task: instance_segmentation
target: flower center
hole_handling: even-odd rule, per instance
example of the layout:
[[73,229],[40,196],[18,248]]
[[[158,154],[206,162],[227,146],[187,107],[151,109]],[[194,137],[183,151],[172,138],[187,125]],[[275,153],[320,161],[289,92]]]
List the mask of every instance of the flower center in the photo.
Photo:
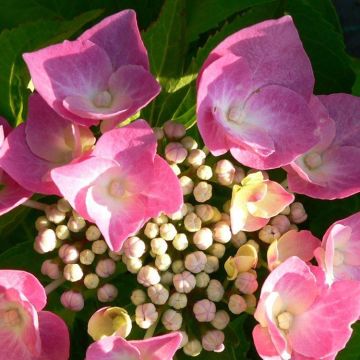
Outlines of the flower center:
[[16,327],[22,324],[22,317],[18,310],[16,309],[8,309],[3,315],[3,317],[4,325],[10,327]]
[[309,169],[315,169],[319,167],[322,163],[322,158],[320,154],[316,152],[314,152],[305,156],[304,162]]
[[231,122],[235,122],[236,124],[240,124],[244,121],[245,115],[245,114],[242,108],[241,107],[233,106],[235,107],[231,107],[227,115],[229,121]]
[[278,327],[283,330],[289,330],[292,324],[293,320],[293,315],[290,313],[286,311],[281,313],[277,316]]
[[103,91],[98,93],[97,93],[93,100],[93,102],[96,107],[103,108],[107,108],[111,106],[112,100],[112,95],[107,91]]
[[344,255],[341,251],[337,250],[334,251],[334,255],[333,262],[334,266],[339,266],[343,264],[344,262]]
[[122,197],[125,193],[125,190],[121,181],[117,180],[112,180],[109,186],[109,192],[111,196],[118,198]]

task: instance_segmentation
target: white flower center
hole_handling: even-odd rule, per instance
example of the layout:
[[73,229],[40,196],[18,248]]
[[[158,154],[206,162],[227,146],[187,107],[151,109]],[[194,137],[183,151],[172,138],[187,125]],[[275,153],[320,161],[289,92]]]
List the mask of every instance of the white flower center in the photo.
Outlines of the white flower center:
[[5,326],[11,327],[11,328],[20,326],[22,324],[23,320],[21,315],[17,309],[9,309],[3,313],[3,319],[2,319]]
[[228,112],[227,116],[229,121],[232,122],[233,122],[239,125],[240,124],[244,121],[245,117],[245,114],[242,108],[237,106],[232,106]]
[[97,107],[102,108],[107,108],[111,106],[112,100],[112,95],[107,91],[103,91],[98,93],[97,93],[93,100],[93,104]]
[[344,255],[341,251],[337,250],[334,251],[334,255],[333,262],[334,266],[339,266],[343,264],[344,262]]
[[315,169],[322,165],[322,158],[320,154],[316,152],[313,152],[305,156],[304,161],[306,165],[309,169]]
[[109,191],[110,195],[117,198],[121,198],[125,193],[125,189],[121,181],[117,180],[112,180],[109,186]]
[[293,315],[290,313],[286,311],[281,313],[277,316],[278,327],[283,330],[289,330],[292,324],[293,320]]

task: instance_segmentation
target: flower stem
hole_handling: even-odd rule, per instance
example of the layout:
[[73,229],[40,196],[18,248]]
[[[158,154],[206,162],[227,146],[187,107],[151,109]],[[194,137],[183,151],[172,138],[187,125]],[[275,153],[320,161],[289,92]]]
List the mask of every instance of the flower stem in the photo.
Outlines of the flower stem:
[[45,211],[48,205],[34,200],[30,200],[30,199],[21,204],[23,205],[34,209]]
[[61,278],[55,280],[46,286],[45,289],[46,294],[48,295],[53,291],[63,284],[65,282],[65,278],[61,277]]

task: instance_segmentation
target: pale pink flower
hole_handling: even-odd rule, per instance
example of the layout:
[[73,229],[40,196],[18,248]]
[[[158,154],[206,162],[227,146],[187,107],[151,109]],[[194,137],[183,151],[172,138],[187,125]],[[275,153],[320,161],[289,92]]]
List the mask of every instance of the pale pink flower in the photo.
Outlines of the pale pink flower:
[[331,283],[338,280],[355,280],[360,281],[360,212],[355,214],[342,220],[335,222],[326,232],[322,240],[321,247],[316,250],[315,255],[320,266],[322,267],[326,274],[327,281]]
[[314,257],[314,253],[315,249],[319,247],[321,243],[319,239],[312,235],[311,231],[304,230],[298,231],[294,230],[290,230],[282,235],[278,240],[274,240],[270,245],[267,252],[267,256],[268,266],[271,271],[275,269],[279,265],[287,259],[292,256],[296,256],[306,262],[310,261]]
[[90,345],[86,354],[86,360],[111,360],[116,358],[118,360],[172,360],[175,353],[179,347],[182,337],[179,332],[173,332],[162,336],[153,337],[148,339],[135,341],[127,341],[123,338],[114,336],[106,337]]
[[271,217],[278,215],[287,206],[294,201],[294,196],[286,191],[281,185],[273,181],[264,178],[260,171],[249,175],[241,181],[241,185],[234,185],[230,208],[231,228],[233,233],[237,233],[240,231],[254,231],[258,230],[264,226],[269,222]]
[[337,352],[344,348],[352,333],[351,324],[357,320],[360,314],[360,283],[353,281],[338,281],[330,287],[326,286],[324,274],[319,267],[309,266],[298,257],[291,257],[276,268],[268,277],[263,285],[258,305],[254,317],[261,323],[253,329],[253,336],[256,348],[259,354],[263,359],[284,360],[292,359],[303,360],[327,360],[334,359]]
[[127,126],[112,130],[102,135],[90,156],[76,161],[68,165],[56,168],[51,172],[51,176],[63,195],[81,216],[97,225],[112,251],[119,251],[126,239],[137,232],[150,217],[156,217],[162,212],[170,214],[180,209],[183,202],[182,192],[178,179],[169,166],[160,156],[156,155],[157,140],[149,125],[143,120],[139,120]]
[[53,313],[46,311],[42,311],[46,303],[46,297],[45,290],[37,279],[32,275],[24,271],[12,270],[0,270],[0,337],[1,359],[14,360],[67,360],[69,357],[69,337],[68,330],[63,320]]
[[132,10],[125,10],[106,18],[88,30],[75,41],[67,41],[30,53],[23,54],[24,59],[28,66],[35,88],[45,100],[57,113],[66,118],[80,124],[89,126],[97,123],[101,119],[113,119],[115,124],[128,118],[149,103],[160,92],[160,87],[148,70],[149,66],[147,53],[140,36],[136,20],[136,13]]
[[313,97],[310,102],[310,106],[319,123],[318,132],[320,136],[318,143],[312,148],[297,158],[285,169],[288,173],[288,179],[289,189],[294,192],[304,194],[315,198],[328,199],[345,198],[360,191],[360,165],[359,161],[360,155],[360,128],[358,118],[360,111],[360,98],[347,94],[338,93],[325,96]]
[[240,162],[248,166],[259,169],[275,168],[289,163],[316,144],[318,136],[315,132],[317,125],[308,106],[313,89],[314,80],[310,62],[304,50],[296,29],[290,16],[286,16],[276,20],[266,21],[239,31],[226,39],[211,52],[203,67],[198,81],[197,110],[199,130],[206,145],[214,155],[221,155],[228,151]]
[[45,194],[60,194],[56,186],[53,182],[50,176],[50,170],[54,168],[65,164],[82,155],[92,147],[95,142],[95,139],[91,131],[87,128],[73,124],[61,117],[50,108],[38,94],[33,94],[29,100],[29,108],[27,121],[17,127],[7,136],[1,149],[0,158],[0,166],[17,182],[26,189],[35,192]]

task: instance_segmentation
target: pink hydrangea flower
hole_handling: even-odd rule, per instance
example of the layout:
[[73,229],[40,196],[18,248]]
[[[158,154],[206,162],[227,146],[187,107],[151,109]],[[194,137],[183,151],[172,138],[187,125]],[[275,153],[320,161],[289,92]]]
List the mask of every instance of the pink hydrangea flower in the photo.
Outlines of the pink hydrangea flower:
[[282,211],[294,200],[294,196],[286,191],[281,185],[273,181],[264,178],[260,171],[249,175],[241,181],[241,185],[234,185],[230,209],[231,227],[234,234],[240,231],[254,231],[258,230],[267,224],[271,218],[277,215]]
[[51,109],[37,93],[30,97],[28,115],[27,121],[16,128],[7,136],[1,149],[1,155],[0,166],[17,182],[26,189],[34,192],[46,194],[58,194],[60,193],[50,177],[50,170],[58,166],[63,165],[80,156],[91,148],[96,141],[92,133],[88,128],[76,125],[64,119]]
[[46,311],[42,311],[46,303],[46,296],[44,288],[34,276],[24,271],[10,270],[0,270],[0,337],[1,359],[14,360],[67,360],[69,357],[69,336],[67,328],[63,320],[53,313]]
[[285,168],[288,173],[289,190],[316,198],[325,199],[345,198],[360,191],[360,166],[359,162],[360,154],[360,129],[358,118],[360,111],[360,98],[346,94],[333,94],[325,96],[313,97],[310,104],[315,117],[319,120],[319,130],[320,138],[318,143],[312,148],[300,156]]
[[106,337],[90,345],[86,354],[86,360],[96,360],[100,359],[105,360],[110,360],[114,359],[123,360],[172,360],[175,353],[181,342],[182,337],[180,333],[176,332],[173,332],[162,336],[153,337],[148,339],[136,341],[127,341],[123,338],[114,336]]
[[214,155],[221,155],[228,151],[240,162],[248,166],[259,169],[269,169],[290,163],[299,155],[308,150],[317,142],[318,136],[316,132],[317,124],[311,113],[308,104],[312,93],[314,81],[310,62],[303,48],[296,29],[290,16],[286,16],[276,20],[269,20],[239,31],[226,39],[211,52],[202,69],[198,82],[197,112],[199,129],[206,145]]
[[149,66],[147,53],[140,36],[137,25],[135,12],[131,10],[125,10],[104,19],[98,24],[88,30],[75,41],[66,41],[60,44],[53,45],[37,51],[23,55],[24,59],[28,66],[35,88],[45,100],[57,113],[66,118],[80,124],[89,126],[97,123],[101,119],[112,119],[117,123],[126,119],[148,104],[160,92],[160,87],[148,70]]
[[355,280],[360,281],[360,212],[335,223],[328,229],[323,238],[321,247],[316,250],[315,255],[320,266],[324,269],[328,283],[339,280]]
[[181,208],[183,201],[182,191],[178,179],[170,167],[160,156],[156,155],[157,140],[150,126],[143,120],[139,120],[127,126],[107,132],[99,139],[91,156],[62,167],[52,170],[51,176],[63,195],[83,217],[97,224],[109,246],[113,250],[118,251],[128,236],[135,234],[148,219],[158,215],[161,211],[170,214],[177,211]]
[[334,359],[337,353],[344,348],[352,333],[351,324],[357,320],[360,314],[360,283],[353,281],[340,281],[335,283],[330,287],[325,285],[324,273],[319,268],[309,266],[298,257],[291,257],[270,273],[262,288],[259,302],[254,317],[261,323],[253,329],[253,336],[256,348],[262,359],[280,360],[284,359],[311,360],[327,360]]
[[[1,158],[0,161],[0,216],[8,212],[23,203],[31,197],[32,193],[22,187],[13,180],[1,167]],[[1,148],[7,135],[11,132],[11,128],[5,119],[0,117],[0,148]]]
[[290,230],[283,234],[278,240],[274,240],[270,245],[267,252],[267,256],[268,266],[271,271],[273,270],[283,262],[290,257],[296,256],[306,262],[310,261],[314,257],[314,253],[315,249],[319,247],[321,243],[319,239],[312,235],[311,231],[305,230],[298,231],[294,230]]

